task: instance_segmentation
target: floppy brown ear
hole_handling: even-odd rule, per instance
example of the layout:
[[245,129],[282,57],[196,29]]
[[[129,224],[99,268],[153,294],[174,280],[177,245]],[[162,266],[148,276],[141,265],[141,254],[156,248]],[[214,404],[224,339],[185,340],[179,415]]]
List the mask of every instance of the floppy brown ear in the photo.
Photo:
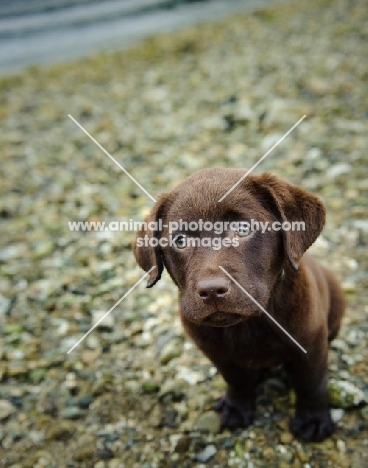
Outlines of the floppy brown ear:
[[298,263],[304,253],[315,241],[322,230],[325,222],[326,214],[325,208],[323,204],[318,198],[302,189],[286,182],[269,173],[265,173],[260,176],[255,176],[255,178],[262,187],[268,194],[268,198],[271,197],[271,201],[276,209],[281,222],[287,221],[291,223],[295,221],[303,221],[305,224],[305,230],[282,230],[284,241],[284,245],[285,253],[291,264],[294,270],[298,271]]
[[133,253],[140,267],[147,272],[153,267],[156,267],[149,273],[149,279],[147,283],[148,288],[154,286],[161,277],[164,267],[160,247],[157,242],[155,247],[152,244],[152,239],[156,238],[158,241],[162,233],[157,229],[159,220],[163,218],[168,202],[168,194],[162,194],[153,207],[149,215],[145,219],[136,235],[136,238],[133,247]]

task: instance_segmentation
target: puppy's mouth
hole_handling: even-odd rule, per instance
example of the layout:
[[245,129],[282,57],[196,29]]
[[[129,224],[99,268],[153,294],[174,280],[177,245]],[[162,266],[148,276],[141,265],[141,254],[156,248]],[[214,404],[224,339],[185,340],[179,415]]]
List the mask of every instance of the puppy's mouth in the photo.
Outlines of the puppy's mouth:
[[210,315],[203,320],[202,324],[217,327],[227,327],[235,325],[241,322],[245,318],[239,314],[233,313],[217,312]]

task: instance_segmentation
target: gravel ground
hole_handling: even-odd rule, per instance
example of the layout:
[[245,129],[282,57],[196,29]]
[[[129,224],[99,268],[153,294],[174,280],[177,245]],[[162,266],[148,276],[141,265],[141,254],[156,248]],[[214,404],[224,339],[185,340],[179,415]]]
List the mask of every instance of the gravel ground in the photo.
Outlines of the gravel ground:
[[[0,467],[46,467],[142,468],[167,467],[343,467],[362,468],[368,466],[368,351],[367,265],[368,119],[367,68],[368,6],[365,0],[290,3],[167,36],[156,37],[128,51],[105,54],[49,69],[34,69],[0,80],[1,157],[0,240]],[[68,117],[69,112],[154,196],[172,187],[196,170],[217,165],[249,168],[305,113],[308,117],[256,170],[269,170],[323,198],[328,211],[328,224],[311,250],[341,278],[349,302],[340,337],[334,342],[330,356],[330,393],[336,430],[332,438],[317,444],[301,444],[287,431],[294,398],[285,375],[271,375],[259,388],[257,416],[253,427],[232,433],[220,429],[217,415],[210,409],[225,389],[222,379],[208,361],[185,339],[177,315],[176,290],[167,275],[150,291],[141,284],[69,355],[67,351],[142,275],[131,252],[132,232],[70,232],[67,221],[141,220],[153,203]]]

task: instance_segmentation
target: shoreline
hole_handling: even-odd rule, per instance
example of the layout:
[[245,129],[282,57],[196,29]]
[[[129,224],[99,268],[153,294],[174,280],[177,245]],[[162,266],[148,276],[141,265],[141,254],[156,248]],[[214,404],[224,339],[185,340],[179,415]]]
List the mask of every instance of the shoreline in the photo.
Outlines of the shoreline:
[[38,66],[45,67],[111,50],[125,49],[151,36],[164,33],[173,33],[184,28],[223,19],[236,13],[246,12],[276,3],[281,0],[232,0],[227,2],[223,0],[215,0],[203,3],[181,4],[172,8],[157,8],[148,0],[146,5],[134,5],[130,2],[117,4],[114,0],[109,0],[106,4],[81,7],[61,12],[47,12],[33,17],[0,19],[0,54],[0,76],[15,74],[30,66]]

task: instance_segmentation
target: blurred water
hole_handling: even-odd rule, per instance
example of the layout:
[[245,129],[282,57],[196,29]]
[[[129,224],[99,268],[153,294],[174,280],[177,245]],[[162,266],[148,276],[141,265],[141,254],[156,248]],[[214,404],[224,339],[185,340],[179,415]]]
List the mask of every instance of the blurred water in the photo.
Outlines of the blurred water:
[[25,66],[45,64],[49,64],[91,54],[96,51],[121,48],[152,34],[172,31],[184,26],[212,20],[233,13],[276,1],[274,0],[204,0],[200,1],[168,0],[8,0],[0,0],[0,74],[15,72]]

